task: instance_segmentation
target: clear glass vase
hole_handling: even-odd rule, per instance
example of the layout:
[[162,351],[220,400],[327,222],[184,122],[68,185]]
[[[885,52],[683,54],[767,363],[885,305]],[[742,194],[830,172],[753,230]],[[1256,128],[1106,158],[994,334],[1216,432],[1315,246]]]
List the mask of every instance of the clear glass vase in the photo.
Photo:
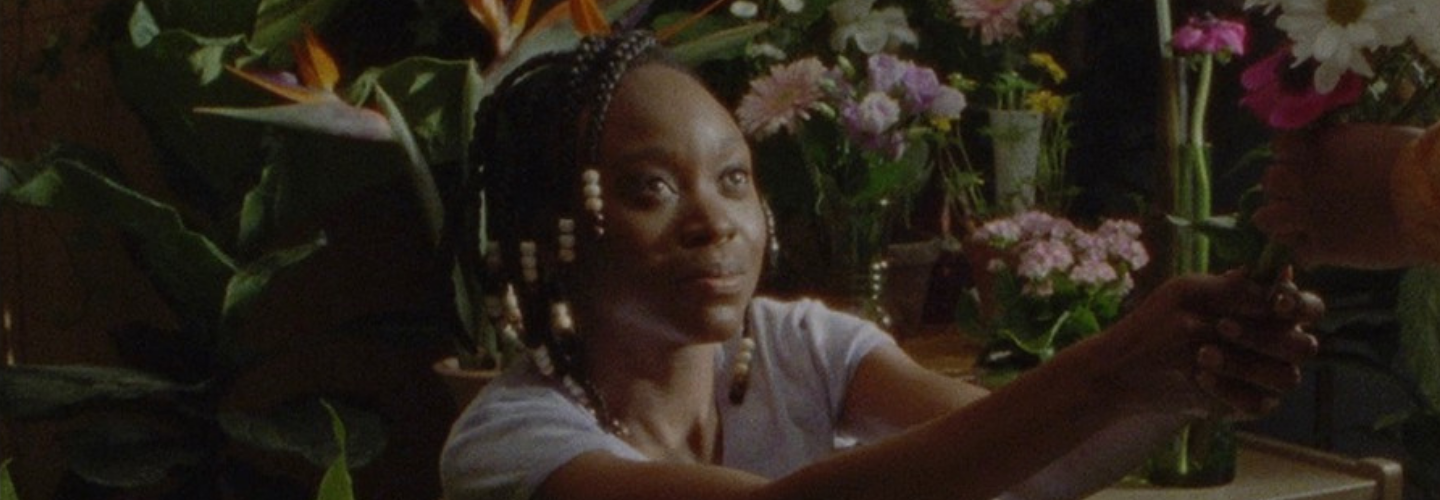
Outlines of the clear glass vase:
[[1178,487],[1205,487],[1229,484],[1235,478],[1238,447],[1234,429],[1232,423],[1218,419],[1205,419],[1187,425],[1158,453],[1152,457],[1143,472],[1145,482],[1155,486]]

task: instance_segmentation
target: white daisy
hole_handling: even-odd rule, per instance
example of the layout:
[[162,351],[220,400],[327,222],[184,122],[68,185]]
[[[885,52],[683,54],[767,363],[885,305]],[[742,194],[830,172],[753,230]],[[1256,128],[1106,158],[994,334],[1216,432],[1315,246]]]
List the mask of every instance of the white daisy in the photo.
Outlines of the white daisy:
[[1315,88],[1324,94],[1333,90],[1341,77],[1347,71],[1370,77],[1373,72],[1366,58],[1369,52],[1381,46],[1394,46],[1405,42],[1411,30],[1402,0],[1281,0],[1282,12],[1276,21],[1276,26],[1285,31],[1294,43],[1292,51],[1297,64],[1312,58],[1319,63],[1315,76]]
[[1416,45],[1432,64],[1440,67],[1440,29],[1435,28],[1440,25],[1440,1],[1430,0],[1412,0],[1413,8],[1413,17],[1415,29],[1412,33],[1412,38]]

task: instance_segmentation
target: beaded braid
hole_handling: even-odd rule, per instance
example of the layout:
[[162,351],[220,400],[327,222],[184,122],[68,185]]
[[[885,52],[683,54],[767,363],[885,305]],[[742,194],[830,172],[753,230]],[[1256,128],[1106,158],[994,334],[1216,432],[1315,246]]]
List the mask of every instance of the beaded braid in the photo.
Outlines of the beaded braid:
[[[542,56],[514,70],[497,88],[489,106],[479,110],[474,157],[481,158],[484,182],[497,208],[493,229],[506,240],[486,248],[484,289],[498,295],[486,297],[490,316],[506,336],[525,345],[536,368],[556,381],[608,431],[619,436],[628,433],[586,375],[583,331],[571,315],[573,267],[584,245],[592,245],[604,235],[597,153],[610,103],[621,80],[630,68],[654,61],[667,64],[652,33],[631,30],[611,37],[585,37],[574,51]],[[755,344],[748,313],[732,372],[729,400],[736,405],[744,401]],[[583,236],[578,229],[581,214],[589,217],[591,231]],[[576,193],[572,196],[547,196],[565,192]],[[522,145],[507,144],[519,140],[530,142]]]

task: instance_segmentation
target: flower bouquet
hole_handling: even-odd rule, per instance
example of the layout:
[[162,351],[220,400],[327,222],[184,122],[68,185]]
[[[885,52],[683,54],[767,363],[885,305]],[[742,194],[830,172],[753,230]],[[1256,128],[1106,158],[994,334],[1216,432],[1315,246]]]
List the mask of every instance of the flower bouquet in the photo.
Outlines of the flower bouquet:
[[977,292],[967,314],[973,330],[984,334],[990,349],[982,362],[990,383],[1004,383],[1021,371],[1051,358],[1058,350],[1097,333],[1118,318],[1123,300],[1134,287],[1132,273],[1148,264],[1150,256],[1140,240],[1140,227],[1132,221],[1109,219],[1093,230],[1081,229],[1068,220],[1039,211],[1028,211],[987,222],[972,234],[976,261],[985,274],[976,278]]
[[862,299],[861,312],[873,319],[885,321],[878,303],[878,283],[883,266],[882,253],[894,221],[907,213],[902,209],[919,193],[930,177],[930,145],[943,140],[966,106],[965,94],[941,80],[934,70],[883,52],[866,57],[864,68],[857,68],[842,55],[829,67],[815,56],[772,66],[768,72],[752,81],[735,114],[745,134],[760,142],[780,136],[792,139],[814,191],[813,213],[820,218],[822,237],[829,243],[820,249],[830,270],[837,270],[838,288]]

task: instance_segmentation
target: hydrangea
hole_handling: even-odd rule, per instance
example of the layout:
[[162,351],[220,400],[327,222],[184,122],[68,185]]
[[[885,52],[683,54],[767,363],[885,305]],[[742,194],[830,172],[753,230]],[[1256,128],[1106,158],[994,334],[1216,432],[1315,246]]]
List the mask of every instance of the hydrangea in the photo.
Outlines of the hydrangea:
[[990,272],[1006,272],[1013,269],[1016,276],[1022,279],[1022,290],[1028,296],[1040,298],[1048,297],[1063,289],[1076,289],[1087,294],[1100,293],[1125,294],[1133,287],[1133,280],[1130,274],[1148,264],[1149,255],[1140,239],[1141,227],[1132,221],[1113,219],[1105,221],[1093,231],[1082,230],[1067,219],[1032,210],[986,222],[972,234],[971,240],[1000,252],[1000,256],[986,266]]

